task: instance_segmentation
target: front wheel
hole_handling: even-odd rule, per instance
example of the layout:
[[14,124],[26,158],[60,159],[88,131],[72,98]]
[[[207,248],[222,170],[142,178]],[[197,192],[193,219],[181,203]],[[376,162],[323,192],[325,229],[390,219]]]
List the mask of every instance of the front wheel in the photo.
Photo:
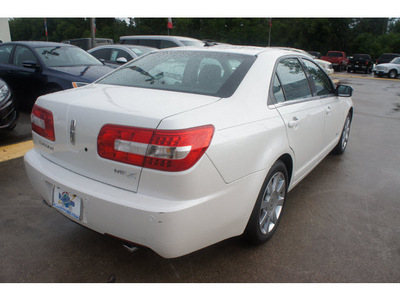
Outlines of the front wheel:
[[397,77],[397,71],[395,70],[391,70],[388,75],[389,78],[394,79]]
[[347,116],[342,132],[341,136],[338,142],[338,143],[332,151],[333,153],[338,154],[343,154],[345,151],[348,143],[350,131],[351,121],[351,117],[350,112]]
[[263,184],[245,231],[244,235],[252,244],[259,245],[264,243],[274,234],[281,218],[282,213],[286,197],[288,186],[288,175],[286,167],[282,161],[277,161],[270,170]]

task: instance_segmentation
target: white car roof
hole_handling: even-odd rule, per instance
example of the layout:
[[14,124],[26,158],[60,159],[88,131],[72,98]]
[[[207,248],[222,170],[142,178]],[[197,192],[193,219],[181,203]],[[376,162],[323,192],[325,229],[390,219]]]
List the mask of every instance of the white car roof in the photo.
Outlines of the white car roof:
[[285,54],[289,55],[290,54],[307,56],[310,57],[310,56],[288,48],[263,47],[252,46],[232,45],[212,45],[214,46],[195,47],[189,46],[185,47],[181,47],[160,49],[159,52],[166,51],[186,51],[191,50],[189,51],[209,52],[207,51],[216,52],[225,52],[241,54],[254,55],[258,55],[262,53],[274,53],[275,55],[278,53],[285,55]]

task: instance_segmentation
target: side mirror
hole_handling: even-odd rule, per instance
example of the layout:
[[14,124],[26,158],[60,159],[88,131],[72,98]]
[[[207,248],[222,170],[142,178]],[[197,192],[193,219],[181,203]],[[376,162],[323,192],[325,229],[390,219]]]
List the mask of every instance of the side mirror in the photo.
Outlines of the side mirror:
[[120,64],[124,64],[128,62],[128,60],[124,57],[120,57],[116,59],[116,62]]
[[336,95],[340,97],[351,97],[353,92],[353,88],[351,86],[343,85],[338,85],[336,89]]
[[22,63],[23,67],[33,69],[39,70],[40,69],[40,65],[33,61],[25,61]]

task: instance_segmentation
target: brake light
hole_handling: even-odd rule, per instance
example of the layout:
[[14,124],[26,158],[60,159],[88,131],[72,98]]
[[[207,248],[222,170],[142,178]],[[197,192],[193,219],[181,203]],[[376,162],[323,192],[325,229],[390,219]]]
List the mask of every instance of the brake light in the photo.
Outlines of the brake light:
[[32,131],[33,131],[45,138],[52,141],[56,141],[55,140],[54,121],[52,112],[37,105],[34,105],[31,114],[31,121]]
[[106,124],[100,131],[97,143],[99,157],[143,167],[165,171],[171,171],[175,172],[189,169],[200,159],[207,149],[211,142],[214,131],[214,126],[210,125],[180,130],[158,130]]

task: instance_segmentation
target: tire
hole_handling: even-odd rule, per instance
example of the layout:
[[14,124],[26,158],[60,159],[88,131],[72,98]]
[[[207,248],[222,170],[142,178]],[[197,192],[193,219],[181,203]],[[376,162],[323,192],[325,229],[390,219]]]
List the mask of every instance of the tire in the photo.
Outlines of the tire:
[[260,245],[266,242],[275,232],[279,224],[282,215],[288,188],[288,175],[286,167],[282,161],[278,160],[271,168],[263,184],[254,207],[248,223],[245,230],[244,235],[248,242],[254,245]]
[[342,133],[338,142],[334,149],[333,148],[332,153],[337,154],[343,154],[345,151],[348,143],[350,132],[351,123],[352,119],[351,118],[351,114],[349,113],[346,118],[343,128]]
[[388,74],[388,77],[392,79],[395,79],[397,76],[397,71],[395,70],[390,70]]

